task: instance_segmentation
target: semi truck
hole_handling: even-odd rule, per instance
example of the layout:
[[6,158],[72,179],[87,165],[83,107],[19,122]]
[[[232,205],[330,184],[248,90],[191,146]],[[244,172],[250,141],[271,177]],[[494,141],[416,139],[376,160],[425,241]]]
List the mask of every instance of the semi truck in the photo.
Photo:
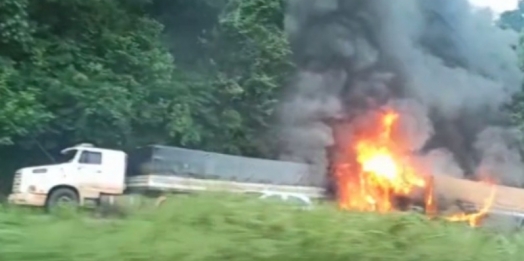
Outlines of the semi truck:
[[[127,153],[123,151],[98,147],[84,143],[62,150],[62,156],[58,162],[48,165],[25,167],[16,171],[13,181],[12,191],[8,198],[9,204],[51,208],[64,203],[76,206],[98,206],[104,204],[133,204],[137,196],[157,196],[168,193],[188,193],[204,191],[222,191],[236,193],[258,194],[262,198],[276,195],[282,198],[295,195],[296,198],[306,198],[317,199],[324,198],[330,194],[326,179],[316,174],[309,165],[290,162],[235,156],[168,146],[154,145],[138,148]],[[471,202],[475,209],[486,204],[486,200],[493,191],[493,186],[487,184],[441,175],[433,175],[432,179],[434,184],[434,198],[444,198],[449,202]],[[524,189],[498,186],[491,203],[490,214],[523,220],[524,206],[521,200],[524,196]]]
[[84,143],[61,150],[62,158],[54,164],[21,168],[14,175],[12,191],[8,198],[8,202],[15,205],[20,205],[51,208],[65,203],[77,206],[99,205],[103,202],[113,202],[132,194],[157,195],[164,193],[186,193],[202,191],[223,191],[239,193],[263,193],[269,191],[283,193],[293,193],[307,196],[311,198],[320,198],[324,196],[323,180],[311,174],[311,168],[306,164],[228,155],[168,146],[152,145],[136,149],[128,153],[118,150],[97,147],[91,144]]

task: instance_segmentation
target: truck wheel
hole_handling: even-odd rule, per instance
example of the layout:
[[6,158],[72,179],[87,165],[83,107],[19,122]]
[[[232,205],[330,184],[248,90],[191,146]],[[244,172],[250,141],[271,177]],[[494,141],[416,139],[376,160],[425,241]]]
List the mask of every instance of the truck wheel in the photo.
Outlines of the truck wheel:
[[61,207],[67,207],[75,209],[78,207],[79,203],[79,198],[77,194],[72,189],[66,188],[61,188],[52,192],[49,196],[46,202],[46,209],[48,212]]

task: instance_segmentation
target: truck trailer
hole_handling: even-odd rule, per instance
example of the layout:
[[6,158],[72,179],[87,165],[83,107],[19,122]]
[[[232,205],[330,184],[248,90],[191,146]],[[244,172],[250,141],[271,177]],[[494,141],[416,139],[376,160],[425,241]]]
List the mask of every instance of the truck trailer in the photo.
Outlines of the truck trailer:
[[263,193],[268,191],[299,194],[314,198],[324,197],[324,181],[311,174],[311,168],[306,164],[228,155],[168,146],[154,145],[139,148],[128,153],[123,151],[96,147],[90,144],[81,144],[62,150],[62,159],[56,164],[27,167],[17,170],[14,176],[12,191],[8,198],[10,204],[51,208],[59,204],[65,203],[83,206],[109,201],[132,194],[157,195],[163,193],[187,193],[201,191],[223,191],[239,193]]

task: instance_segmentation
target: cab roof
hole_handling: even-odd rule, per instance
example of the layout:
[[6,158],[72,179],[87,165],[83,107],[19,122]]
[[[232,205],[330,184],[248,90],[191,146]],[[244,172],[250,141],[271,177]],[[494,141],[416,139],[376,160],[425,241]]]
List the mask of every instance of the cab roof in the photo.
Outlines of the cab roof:
[[82,143],[71,147],[63,149],[61,152],[61,153],[65,153],[69,151],[83,149],[88,149],[92,151],[99,152],[113,152],[124,153],[123,151],[96,147],[92,144],[86,143]]

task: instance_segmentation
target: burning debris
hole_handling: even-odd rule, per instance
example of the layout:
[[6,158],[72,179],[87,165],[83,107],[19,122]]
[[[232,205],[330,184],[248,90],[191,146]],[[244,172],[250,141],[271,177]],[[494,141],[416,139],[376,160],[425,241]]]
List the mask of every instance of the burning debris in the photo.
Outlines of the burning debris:
[[[335,168],[334,174],[337,182],[338,200],[340,208],[348,210],[387,212],[399,209],[407,210],[417,197],[416,192],[423,191],[422,197],[418,194],[418,205],[422,205],[427,215],[434,218],[439,211],[438,201],[435,197],[434,183],[432,177],[424,167],[416,164],[416,159],[405,145],[402,137],[395,136],[400,117],[399,113],[391,109],[384,111],[374,112],[375,115],[362,115],[367,121],[373,117],[376,121],[362,129],[348,131],[353,134],[353,144],[340,144],[345,148],[349,148],[351,152],[346,152],[341,155],[355,154],[353,157],[345,158],[334,162]],[[496,190],[494,185],[492,191],[478,212],[467,214],[463,212],[446,216],[446,220],[458,222],[467,222],[472,226],[478,226],[489,210],[494,200]],[[347,132],[348,128],[342,128],[343,134]],[[364,125],[356,124],[351,125],[361,127]]]
[[[359,124],[351,125],[361,129],[351,129],[353,144],[340,144],[351,151],[341,154],[354,156],[342,158],[335,162],[335,175],[338,185],[337,189],[341,208],[384,212],[393,210],[393,197],[408,196],[416,187],[423,188],[427,183],[422,175],[418,175],[416,170],[412,168],[406,153],[405,148],[392,137],[392,129],[400,116],[394,111],[386,111],[377,115],[362,115],[366,120],[376,116],[376,122],[365,127]],[[349,129],[343,128],[344,133]]]
[[[293,48],[298,71],[289,95],[281,107],[283,158],[309,163],[318,167],[316,178],[320,179],[330,164],[335,179],[340,207],[344,209],[385,212],[401,208],[426,192],[421,201],[428,214],[433,215],[439,210],[439,200],[433,196],[432,178],[445,175],[476,180],[493,180],[503,185],[524,186],[523,161],[516,140],[518,134],[510,128],[501,107],[520,89],[522,77],[512,45],[517,43],[517,35],[492,26],[492,18],[489,13],[473,10],[467,0],[288,0],[285,24]],[[450,221],[466,221],[475,226],[485,215],[496,193],[492,192],[484,198],[479,214],[461,214],[447,217]],[[325,148],[329,148],[334,152],[328,157]]]

